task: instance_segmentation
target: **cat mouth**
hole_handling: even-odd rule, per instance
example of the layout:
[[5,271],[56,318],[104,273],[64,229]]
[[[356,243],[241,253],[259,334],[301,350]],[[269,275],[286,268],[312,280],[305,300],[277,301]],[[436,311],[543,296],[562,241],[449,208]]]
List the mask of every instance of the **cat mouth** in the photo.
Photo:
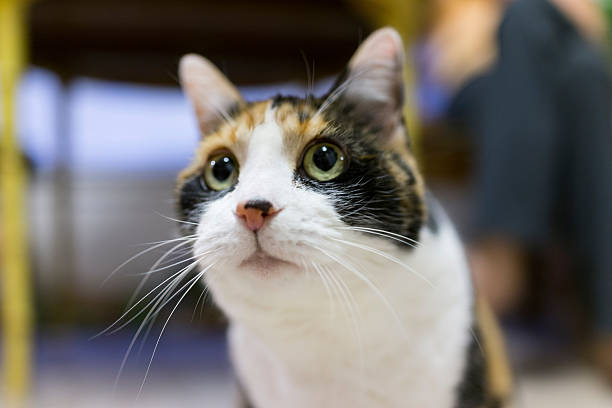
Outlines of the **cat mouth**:
[[283,267],[295,267],[295,264],[275,257],[269,254],[261,249],[259,249],[251,255],[248,258],[241,262],[240,266],[243,267],[253,268],[263,270],[275,269]]

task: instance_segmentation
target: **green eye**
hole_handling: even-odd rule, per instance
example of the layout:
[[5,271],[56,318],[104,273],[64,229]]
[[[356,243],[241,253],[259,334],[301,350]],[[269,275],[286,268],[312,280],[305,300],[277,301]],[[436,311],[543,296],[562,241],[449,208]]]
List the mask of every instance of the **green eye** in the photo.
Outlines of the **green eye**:
[[231,187],[236,183],[238,176],[238,167],[237,162],[232,154],[228,152],[221,152],[212,155],[208,160],[208,162],[204,170],[204,180],[207,186],[211,189],[219,191],[227,189]]
[[302,165],[306,173],[312,178],[319,181],[329,181],[339,176],[344,170],[346,166],[346,161],[344,154],[338,146],[327,142],[312,145],[305,153]]

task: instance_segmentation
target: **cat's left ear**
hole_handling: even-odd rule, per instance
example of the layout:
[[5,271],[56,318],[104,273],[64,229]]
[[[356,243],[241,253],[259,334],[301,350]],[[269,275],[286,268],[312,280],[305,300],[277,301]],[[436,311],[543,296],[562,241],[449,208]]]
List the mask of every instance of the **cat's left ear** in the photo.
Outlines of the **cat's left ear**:
[[208,134],[214,131],[223,121],[228,119],[228,115],[235,107],[244,103],[243,99],[235,86],[208,60],[196,54],[187,54],[181,58],[179,66],[179,73],[181,85],[194,108],[202,135]]
[[399,34],[394,28],[386,27],[373,32],[360,46],[350,60],[346,72],[328,94],[328,99],[335,100],[329,105],[338,104],[344,112],[349,114],[355,118],[363,118],[364,122],[379,130],[378,133],[385,143],[396,133],[395,131],[401,122],[404,99],[403,66],[404,58],[403,44]]

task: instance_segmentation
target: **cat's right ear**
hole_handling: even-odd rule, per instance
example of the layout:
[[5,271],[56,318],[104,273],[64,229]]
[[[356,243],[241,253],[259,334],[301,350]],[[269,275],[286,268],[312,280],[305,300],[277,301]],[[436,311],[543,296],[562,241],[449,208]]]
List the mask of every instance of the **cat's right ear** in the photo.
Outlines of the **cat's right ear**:
[[244,102],[238,90],[210,61],[196,54],[187,54],[181,58],[179,66],[179,73],[181,86],[194,108],[202,135],[210,134],[224,121],[229,119],[229,113]]
[[404,47],[399,33],[393,28],[387,27],[376,30],[361,44],[349,62],[346,70],[325,98],[324,106],[337,106],[344,116],[350,117],[369,126],[372,133],[377,135],[383,143],[388,143],[396,137],[404,138],[404,132],[397,132],[398,128],[402,127],[402,118],[404,102],[404,84],[403,77]]

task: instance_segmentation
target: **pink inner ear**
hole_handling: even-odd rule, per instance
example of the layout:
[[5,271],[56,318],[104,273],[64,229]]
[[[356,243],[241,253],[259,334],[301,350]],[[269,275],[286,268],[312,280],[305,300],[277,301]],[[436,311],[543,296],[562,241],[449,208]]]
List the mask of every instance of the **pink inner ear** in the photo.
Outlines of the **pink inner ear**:
[[237,103],[242,103],[242,98],[238,91],[231,83],[211,62],[200,56],[193,54],[188,54],[181,59],[179,68],[181,83],[195,110],[200,127],[203,134],[210,133],[216,126],[227,115],[227,110]]
[[371,34],[357,51],[350,62],[350,66],[353,68],[363,64],[367,64],[373,60],[394,60],[403,54],[403,47],[401,39],[399,35],[394,29],[388,28],[383,28]]

